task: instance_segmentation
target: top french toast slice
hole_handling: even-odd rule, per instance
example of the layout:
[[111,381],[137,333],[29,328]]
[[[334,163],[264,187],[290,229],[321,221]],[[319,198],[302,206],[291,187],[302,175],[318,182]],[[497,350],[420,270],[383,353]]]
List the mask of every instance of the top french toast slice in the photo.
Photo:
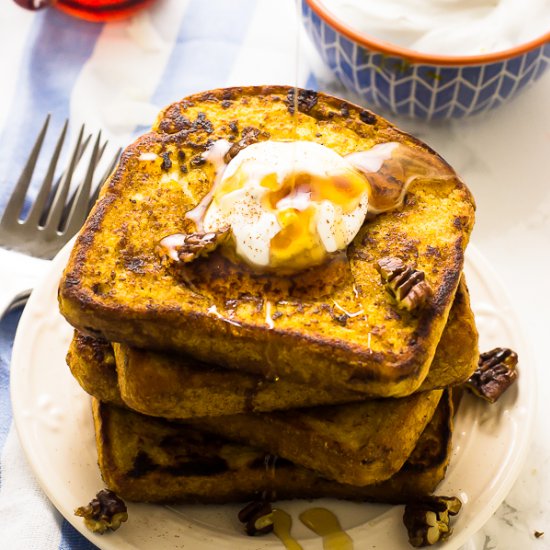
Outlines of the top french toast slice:
[[[295,383],[282,378],[272,381],[244,372],[219,368],[196,361],[188,356],[159,353],[95,339],[75,331],[67,356],[67,361],[72,373],[86,392],[102,401],[129,408],[147,415],[179,419],[207,416],[219,416],[250,412],[258,412],[362,401],[364,396],[356,392],[332,388],[325,388]],[[479,355],[474,315],[470,308],[468,292],[464,280],[462,280],[428,374],[418,391],[423,392],[465,382],[478,366]]]
[[[104,187],[99,200],[78,237],[60,284],[59,300],[62,313],[78,330],[113,341],[150,349],[182,351],[207,362],[275,378],[281,376],[304,383],[350,389],[372,396],[405,396],[416,390],[425,378],[448,315],[460,277],[465,250],[474,221],[475,204],[469,190],[446,163],[427,146],[369,111],[325,94],[290,88],[265,86],[217,90],[192,96],[164,109],[152,130],[124,150],[118,167]],[[391,178],[411,180],[402,206],[368,219],[344,254],[332,261],[290,277],[258,273],[216,251],[183,267],[167,262],[157,252],[159,241],[170,234],[195,232],[195,224],[184,216],[210,191],[214,177],[214,167],[201,156],[219,138],[245,145],[252,140],[307,140],[319,142],[343,155],[370,149],[377,144],[397,141],[406,153]],[[377,269],[377,261],[391,256],[424,273],[433,293],[424,305],[412,311],[404,310],[388,292]]]

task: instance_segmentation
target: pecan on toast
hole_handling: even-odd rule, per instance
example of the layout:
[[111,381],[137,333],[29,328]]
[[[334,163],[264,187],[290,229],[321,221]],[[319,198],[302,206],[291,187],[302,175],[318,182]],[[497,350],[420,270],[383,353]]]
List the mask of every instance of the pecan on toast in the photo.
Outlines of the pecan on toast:
[[[331,391],[285,380],[270,381],[251,374],[204,365],[188,356],[161,353],[130,347],[124,344],[113,344],[116,358],[116,370],[111,345],[104,341],[99,341],[76,332],[67,359],[73,374],[87,392],[102,401],[125,405],[134,410],[147,415],[181,419],[205,416],[227,415],[245,412],[256,412],[350,402],[363,400],[364,396],[355,392],[338,389]],[[476,329],[465,283],[462,279],[444,331],[428,374],[419,390],[424,391],[459,384],[468,379],[476,368],[478,354]]]
[[269,455],[263,451],[204,434],[187,426],[157,418],[150,417],[93,400],[93,410],[100,471],[106,485],[120,496],[131,501],[219,503],[246,501],[261,497],[274,499],[330,497],[349,500],[403,503],[432,492],[443,478],[450,458],[452,425],[452,405],[447,391],[432,419],[419,439],[415,449],[401,470],[388,480],[375,485],[356,487],[324,479],[308,469]]
[[[203,361],[272,378],[282,377],[311,385],[347,389],[373,396],[405,396],[417,390],[427,374],[458,286],[465,250],[474,221],[475,204],[469,190],[448,165],[426,145],[363,108],[324,94],[300,90],[296,98],[293,88],[260,86],[217,90],[191,96],[164,109],[152,130],[128,147],[76,241],[60,285],[60,310],[73,326],[86,333],[144,348],[185,352]],[[367,219],[344,255],[292,277],[259,273],[225,256],[219,249],[183,267],[168,261],[158,253],[159,242],[168,235],[193,233],[197,228],[185,215],[211,190],[215,169],[201,154],[221,139],[245,146],[250,135],[255,141],[297,139],[318,142],[342,155],[368,150],[379,143],[397,143],[402,152],[388,178],[409,183],[402,206]],[[423,272],[433,294],[419,310],[402,310],[388,291],[377,269],[379,260],[395,256],[413,269]]]

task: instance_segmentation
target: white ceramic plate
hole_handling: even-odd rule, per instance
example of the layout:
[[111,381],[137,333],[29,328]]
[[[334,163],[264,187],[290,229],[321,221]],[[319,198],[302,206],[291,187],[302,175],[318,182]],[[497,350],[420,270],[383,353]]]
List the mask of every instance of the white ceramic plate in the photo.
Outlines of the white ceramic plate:
[[[59,277],[68,256],[66,248],[55,260],[50,274],[33,293],[20,322],[15,341],[11,371],[11,389],[14,416],[21,441],[29,461],[47,495],[69,522],[100,548],[121,550],[130,548],[153,549],[171,548],[260,550],[283,547],[273,534],[260,538],[250,538],[244,535],[236,517],[239,506],[164,506],[129,503],[129,521],[116,532],[103,536],[94,535],[85,529],[81,519],[72,515],[75,508],[88,502],[103,486],[98,469],[89,399],[71,376],[64,358],[73,332],[58,312],[56,296]],[[480,334],[480,348],[486,350],[500,345],[517,350],[521,360],[521,375],[517,384],[495,405],[491,406],[467,396],[461,406],[457,419],[452,460],[446,478],[437,493],[459,495],[465,506],[455,522],[454,535],[440,548],[457,549],[487,521],[506,496],[519,472],[527,449],[534,412],[535,379],[517,320],[496,275],[477,251],[470,246],[466,268],[467,277]],[[402,522],[402,507],[352,503],[325,500],[314,502],[334,511],[358,548],[367,549],[401,550],[408,547],[406,532]],[[292,532],[305,549],[322,549],[322,541],[295,519]],[[313,505],[307,501],[292,501],[280,505],[297,519],[297,513]]]

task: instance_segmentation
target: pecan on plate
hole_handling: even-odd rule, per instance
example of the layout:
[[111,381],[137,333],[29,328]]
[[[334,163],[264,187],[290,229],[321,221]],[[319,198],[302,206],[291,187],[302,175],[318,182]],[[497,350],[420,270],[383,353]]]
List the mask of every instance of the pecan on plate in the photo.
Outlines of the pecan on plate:
[[434,496],[426,497],[405,506],[403,520],[408,532],[409,541],[412,546],[417,547],[429,546],[448,539],[453,532],[449,524],[449,517],[457,515],[461,509],[462,503],[457,497]]
[[239,512],[238,517],[239,521],[245,525],[246,532],[249,536],[262,535],[273,531],[273,511],[270,503],[262,500],[263,501],[254,501],[248,504]]
[[517,354],[511,349],[498,347],[481,354],[479,360],[477,369],[465,385],[471,392],[491,403],[495,403],[506,390],[518,377],[518,372],[517,368],[518,358]]
[[119,528],[121,524],[128,520],[127,508],[123,500],[121,499],[112,491],[105,489],[97,493],[96,497],[87,505],[80,507],[75,510],[75,515],[84,518],[84,523],[89,530],[96,533],[102,534],[109,530],[113,531]]
[[384,257],[377,262],[376,267],[386,285],[389,292],[397,301],[400,306],[410,311],[422,306],[433,293],[429,284],[425,279],[425,273],[406,264],[401,259],[394,257]]

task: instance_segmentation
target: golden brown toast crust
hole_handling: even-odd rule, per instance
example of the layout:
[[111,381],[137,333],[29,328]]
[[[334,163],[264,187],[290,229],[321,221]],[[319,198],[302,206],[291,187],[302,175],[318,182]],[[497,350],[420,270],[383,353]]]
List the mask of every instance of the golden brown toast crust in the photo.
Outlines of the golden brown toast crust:
[[160,419],[154,419],[93,400],[93,407],[99,465],[105,484],[123,498],[136,501],[222,503],[253,500],[263,495],[271,499],[335,497],[342,499],[397,503],[403,503],[432,492],[443,478],[450,457],[452,424],[451,400],[446,392],[431,422],[419,439],[416,449],[400,471],[387,481],[372,486],[356,487],[324,479],[309,470],[280,459],[275,460],[263,451],[206,436],[195,430]]
[[118,385],[118,379],[116,371],[115,358],[113,354],[112,347],[109,342],[91,337],[75,331],[66,357],[66,361],[72,374],[86,392],[99,400],[120,406],[124,406],[124,402],[121,397]]
[[479,351],[478,346],[478,332],[476,327],[474,314],[471,308],[469,291],[463,274],[446,325],[439,343],[430,369],[419,390],[422,391],[459,385],[469,379],[478,366]]
[[431,419],[442,395],[442,390],[433,390],[398,399],[382,399],[339,405],[265,413],[196,418],[188,421],[192,426],[244,444],[258,447],[315,471],[322,477],[358,486],[370,485],[388,479],[400,469],[412,452],[422,432]]
[[380,482],[390,477],[400,469],[414,448],[420,435],[433,415],[442,394],[441,389],[428,392],[422,392],[400,399],[380,399],[353,403],[257,414],[230,415],[187,419],[189,423],[197,428],[264,449],[270,452],[317,471],[324,477],[355,485],[365,485]]
[[[303,383],[339,387],[375,396],[402,396],[415,391],[426,375],[446,320],[459,280],[464,252],[474,220],[474,202],[469,191],[444,161],[428,147],[377,116],[347,102],[322,94],[300,92],[299,112],[292,116],[294,103],[289,98],[290,87],[264,87],[223,89],[192,96],[165,109],[153,130],[125,150],[118,166],[79,236],[60,285],[60,311],[78,330],[140,347],[179,350],[206,361],[271,377],[283,376]],[[289,283],[287,279],[253,274],[220,258],[216,251],[208,258],[190,263],[189,272],[195,284],[207,273],[209,279],[196,291],[189,287],[178,271],[162,262],[155,249],[165,235],[194,230],[184,216],[210,189],[213,168],[201,161],[200,155],[215,139],[237,140],[250,126],[258,132],[258,139],[306,139],[322,143],[342,154],[368,149],[379,142],[398,141],[444,174],[444,179],[418,179],[411,184],[403,207],[367,221],[349,248],[343,262],[321,266]],[[375,267],[377,259],[394,255],[424,272],[434,291],[433,298],[421,311],[410,313],[399,309],[386,290]],[[272,301],[273,329],[265,322],[266,301]],[[158,162],[140,160],[142,153],[158,153]],[[341,308],[349,312],[363,311],[363,315],[342,317]],[[299,282],[321,281],[321,288]]]
[[255,411],[267,411],[325,404],[326,405],[364,400],[363,394],[342,389],[317,388],[285,380],[270,381],[249,373],[226,369],[204,364],[192,358],[158,353],[114,343],[114,349],[120,394],[125,404],[130,408],[147,415],[181,419],[206,416],[216,416]]
[[[252,374],[205,365],[187,356],[168,355],[115,344],[116,370],[111,345],[76,332],[67,359],[72,372],[85,390],[100,400],[122,405],[147,415],[182,419],[194,417],[236,414],[244,412],[256,412],[359,401],[365,399],[362,395],[348,390],[315,388],[281,379],[277,381],[264,380]],[[420,389],[424,391],[459,384],[468,379],[477,366],[477,334],[465,282],[461,281],[444,331],[428,374]]]

